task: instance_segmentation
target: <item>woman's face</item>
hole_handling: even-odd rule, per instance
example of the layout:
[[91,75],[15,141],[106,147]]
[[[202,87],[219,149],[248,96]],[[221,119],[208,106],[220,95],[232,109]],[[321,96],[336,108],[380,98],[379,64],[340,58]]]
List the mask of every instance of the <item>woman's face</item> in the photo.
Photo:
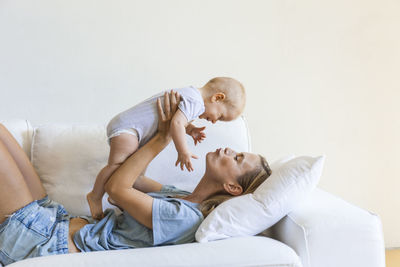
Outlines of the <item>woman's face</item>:
[[260,159],[258,155],[250,153],[245,152],[239,153],[229,148],[218,148],[215,152],[211,152],[207,153],[206,160],[206,172],[209,172],[210,175],[219,181],[224,182],[234,179],[252,170],[257,167],[260,163]]

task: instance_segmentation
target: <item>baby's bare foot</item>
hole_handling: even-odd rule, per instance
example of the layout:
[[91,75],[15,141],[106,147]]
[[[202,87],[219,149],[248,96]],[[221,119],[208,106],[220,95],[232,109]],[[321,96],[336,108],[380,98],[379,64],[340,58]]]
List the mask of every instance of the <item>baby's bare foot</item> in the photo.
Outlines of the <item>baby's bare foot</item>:
[[90,209],[91,214],[93,219],[98,220],[102,219],[104,216],[102,206],[102,199],[100,199],[95,196],[94,196],[93,192],[91,192],[86,195],[87,199]]

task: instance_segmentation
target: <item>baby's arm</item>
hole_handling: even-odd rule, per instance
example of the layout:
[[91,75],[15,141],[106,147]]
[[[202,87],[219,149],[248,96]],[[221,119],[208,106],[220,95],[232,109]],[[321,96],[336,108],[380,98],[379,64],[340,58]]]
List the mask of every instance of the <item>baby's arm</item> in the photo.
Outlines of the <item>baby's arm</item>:
[[176,149],[178,153],[178,158],[175,165],[177,166],[179,163],[182,170],[184,165],[185,165],[188,171],[194,171],[191,162],[191,158],[197,158],[197,156],[191,153],[188,148],[185,140],[186,128],[188,126],[188,122],[186,117],[181,110],[178,109],[174,115],[172,119],[170,129],[172,138],[174,142]]

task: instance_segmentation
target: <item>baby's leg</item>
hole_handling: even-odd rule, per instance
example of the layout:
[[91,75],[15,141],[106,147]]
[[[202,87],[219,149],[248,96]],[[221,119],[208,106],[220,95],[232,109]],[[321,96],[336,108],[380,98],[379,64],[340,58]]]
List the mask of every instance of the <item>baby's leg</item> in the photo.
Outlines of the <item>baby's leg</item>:
[[110,153],[108,163],[100,172],[97,176],[94,186],[91,192],[87,194],[87,198],[92,216],[92,217],[96,219],[100,219],[103,215],[102,204],[102,199],[105,192],[104,187],[106,183],[111,176],[126,159],[132,154],[136,151],[139,145],[137,137],[131,134],[125,133],[121,133],[121,134],[110,139]]

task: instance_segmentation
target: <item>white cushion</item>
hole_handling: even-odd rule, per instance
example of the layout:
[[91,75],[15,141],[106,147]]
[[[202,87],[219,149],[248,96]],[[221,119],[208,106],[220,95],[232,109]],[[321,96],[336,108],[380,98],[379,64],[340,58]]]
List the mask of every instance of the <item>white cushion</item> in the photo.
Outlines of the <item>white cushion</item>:
[[[86,195],[91,189],[98,173],[106,164],[109,151],[109,148],[106,142],[106,134],[104,126],[89,125],[74,125],[52,124],[38,127],[35,131],[33,139],[31,160],[50,198],[64,205],[68,212],[73,215],[90,215],[90,211],[86,199]],[[113,207],[103,198],[103,208]]]
[[278,241],[269,238],[261,237],[241,237],[202,244],[194,243],[146,248],[127,249],[108,251],[101,251],[86,253],[74,253],[41,257],[31,258],[11,264],[14,267],[40,267],[47,266],[68,267],[72,266],[77,267],[84,267],[88,266],[105,267],[115,266],[122,267],[140,266],[165,267],[170,267],[183,266],[188,267],[211,266],[216,267],[225,266],[246,267],[253,266],[276,267],[302,267],[300,259],[290,247]]
[[207,216],[198,229],[196,233],[196,240],[199,242],[204,242],[238,236],[253,235],[260,233],[277,222],[299,204],[316,186],[321,175],[324,161],[324,155],[316,158],[304,156],[292,159],[276,170],[274,170],[271,176],[257,188],[253,194],[249,194],[231,199],[223,203],[219,206]]
[[269,165],[273,173],[276,169],[277,170],[286,163],[296,157],[295,156],[294,154],[290,154],[288,155],[283,157],[275,161],[270,164]]
[[[86,199],[86,194],[91,190],[98,172],[105,166],[108,158],[109,148],[106,139],[106,132],[105,125],[82,125],[60,124],[50,124],[37,127],[33,139],[31,160],[38,173],[49,196],[54,200],[62,204],[72,215],[91,215]],[[191,150],[199,156],[199,160],[192,160],[196,171],[192,172],[182,171],[174,165],[177,155],[175,148],[172,142],[151,162],[146,171],[147,176],[163,184],[172,184],[182,189],[190,191],[194,188],[203,175],[205,168],[205,154],[222,146],[228,146],[238,151],[248,151],[249,145],[247,127],[243,116],[232,122],[223,122],[213,125],[203,120],[194,123],[207,126],[206,130],[207,138],[200,144],[195,147],[192,140],[188,137],[188,143]],[[114,208],[107,201],[105,196],[103,200],[103,208]],[[227,132],[235,134],[226,135]]]

